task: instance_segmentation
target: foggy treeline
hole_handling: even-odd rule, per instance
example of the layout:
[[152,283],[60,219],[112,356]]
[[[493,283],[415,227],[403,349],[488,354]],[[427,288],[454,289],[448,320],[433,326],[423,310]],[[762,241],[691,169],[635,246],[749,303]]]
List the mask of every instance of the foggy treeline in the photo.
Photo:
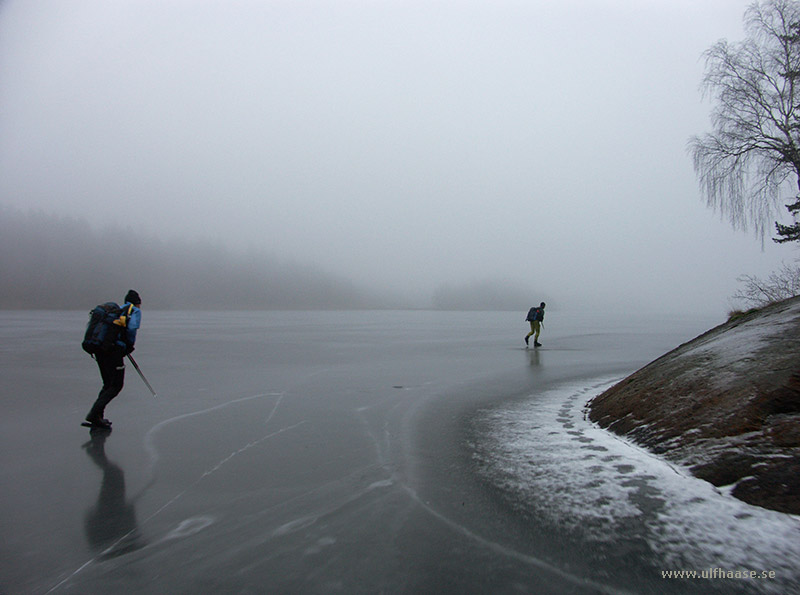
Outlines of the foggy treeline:
[[526,311],[532,305],[532,297],[523,291],[513,288],[512,284],[498,281],[478,281],[458,285],[446,284],[437,289],[433,295],[433,308],[444,310],[471,310]]
[[394,307],[387,300],[346,280],[303,265],[281,262],[262,253],[235,254],[223,247],[207,241],[165,241],[147,237],[122,225],[95,230],[86,221],[35,213],[24,213],[0,206],[0,309],[83,309],[105,301],[121,301],[129,288],[138,289],[146,307],[156,309],[344,309]]
[[95,229],[85,220],[33,212],[23,212],[0,206],[0,309],[84,309],[106,301],[121,301],[129,288],[138,290],[147,308],[160,309],[258,310],[281,309],[345,309],[432,308],[447,310],[520,310],[528,308],[528,296],[506,284],[482,281],[456,285],[444,284],[432,294],[432,300],[419,303],[356,284],[349,280],[302,263],[281,261],[262,252],[237,253],[210,241],[163,240],[140,233],[123,224]]

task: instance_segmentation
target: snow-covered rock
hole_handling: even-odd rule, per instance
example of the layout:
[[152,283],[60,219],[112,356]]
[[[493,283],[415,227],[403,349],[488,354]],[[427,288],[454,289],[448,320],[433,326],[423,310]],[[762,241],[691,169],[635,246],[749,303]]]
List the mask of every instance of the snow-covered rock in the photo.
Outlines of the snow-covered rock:
[[748,503],[800,515],[800,298],[793,298],[747,314],[713,329],[656,360],[590,401],[590,419],[616,433],[623,435],[676,463],[689,467],[693,474],[718,486],[729,486],[733,495]]

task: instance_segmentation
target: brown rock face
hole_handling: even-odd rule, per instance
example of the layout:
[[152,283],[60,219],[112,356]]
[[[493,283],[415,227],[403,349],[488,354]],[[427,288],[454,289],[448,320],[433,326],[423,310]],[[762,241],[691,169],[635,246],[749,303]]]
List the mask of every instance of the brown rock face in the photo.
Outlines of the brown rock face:
[[800,514],[800,298],[792,298],[724,324],[681,346],[633,374],[590,402],[590,419],[616,433],[624,435],[675,462],[688,466],[693,474],[718,486],[732,486],[732,494],[745,502],[784,512]]

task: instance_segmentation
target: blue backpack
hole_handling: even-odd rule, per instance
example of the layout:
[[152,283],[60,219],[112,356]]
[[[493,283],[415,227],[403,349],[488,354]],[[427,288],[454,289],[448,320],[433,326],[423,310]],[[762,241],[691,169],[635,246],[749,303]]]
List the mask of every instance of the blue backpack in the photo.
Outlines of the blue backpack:
[[532,307],[529,311],[526,320],[531,322],[535,321],[539,321],[543,320],[543,313],[541,307]]
[[115,302],[106,302],[95,307],[89,313],[89,319],[81,346],[88,353],[93,356],[99,353],[106,353],[116,346],[118,340],[125,339],[124,332],[132,306],[125,308],[121,307]]

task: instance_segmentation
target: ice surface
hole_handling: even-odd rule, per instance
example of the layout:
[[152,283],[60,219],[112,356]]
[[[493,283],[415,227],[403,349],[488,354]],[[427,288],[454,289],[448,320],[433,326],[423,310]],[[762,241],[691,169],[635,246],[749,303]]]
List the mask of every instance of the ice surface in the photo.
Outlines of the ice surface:
[[[623,530],[597,515],[586,517],[628,550],[624,557],[597,556],[600,531],[580,535],[554,526],[558,505],[528,513],[542,502],[532,493],[521,510],[507,506],[486,467],[476,466],[475,446],[488,457],[484,444],[506,444],[493,429],[476,435],[474,418],[572,382],[578,387],[601,374],[617,376],[633,370],[710,327],[711,323],[581,319],[553,308],[539,350],[524,349],[524,313],[417,312],[145,312],[135,357],[159,395],[156,400],[129,369],[124,391],[105,411],[115,424],[111,435],[93,435],[79,426],[100,385],[96,365],[79,348],[86,312],[0,312],[0,403],[0,462],[3,502],[0,512],[0,593],[306,592],[547,592],[551,593],[706,592],[683,581],[664,586],[650,551],[631,549]],[[542,438],[583,438],[565,432],[572,410],[554,402]],[[658,560],[688,547],[685,524],[665,527]],[[616,489],[645,498],[650,483],[621,466]],[[635,519],[636,501],[604,504],[609,513]],[[602,454],[577,439],[569,442],[581,457]],[[505,433],[512,446],[521,444],[514,428]],[[578,509],[585,503],[579,496],[563,496]],[[562,474],[574,463],[565,453]],[[583,477],[587,493],[594,478]]]

